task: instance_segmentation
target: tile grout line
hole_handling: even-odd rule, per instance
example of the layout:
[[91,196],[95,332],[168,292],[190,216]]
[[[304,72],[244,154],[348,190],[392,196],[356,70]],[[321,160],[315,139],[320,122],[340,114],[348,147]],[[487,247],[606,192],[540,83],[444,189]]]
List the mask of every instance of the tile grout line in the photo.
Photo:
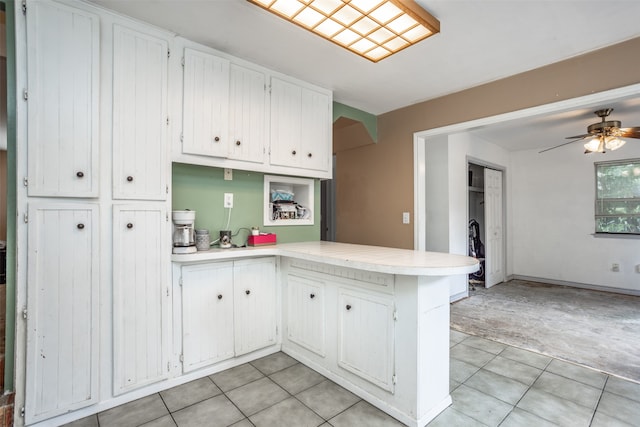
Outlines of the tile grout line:
[[606,386],[610,378],[609,374],[607,376],[601,390],[600,395],[594,409],[593,413],[589,422],[589,426],[593,425],[592,424],[603,396],[606,388]]

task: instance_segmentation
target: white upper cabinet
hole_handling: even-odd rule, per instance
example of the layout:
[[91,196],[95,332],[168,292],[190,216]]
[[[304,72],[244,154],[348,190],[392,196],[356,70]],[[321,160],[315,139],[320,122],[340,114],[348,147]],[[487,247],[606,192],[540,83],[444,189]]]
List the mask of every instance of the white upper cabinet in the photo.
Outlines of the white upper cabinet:
[[97,197],[99,189],[98,149],[99,53],[99,25],[98,16],[89,12],[54,2],[30,2],[26,19],[27,29],[27,85],[24,95],[27,100],[28,118],[28,196],[80,197]]
[[265,159],[265,145],[268,136],[266,130],[266,106],[266,78],[264,73],[234,64],[231,65],[230,86],[229,121],[230,149],[228,158],[251,162],[263,163]]
[[229,103],[229,60],[188,48],[184,48],[183,100],[183,114],[182,149],[183,153],[211,156],[225,158],[229,155],[228,109]]
[[168,226],[167,214],[164,204],[138,203],[134,205],[115,205],[113,216],[113,344],[114,396],[162,380],[168,376],[169,314],[168,255],[170,251],[167,241]]
[[167,196],[166,140],[168,123],[167,102],[168,42],[163,39],[116,24],[113,29],[113,198],[118,199],[164,200]]
[[294,82],[274,77],[271,80],[271,123],[270,133],[271,155],[270,161],[272,165],[315,170],[326,172],[330,171],[331,150],[331,100],[329,94],[318,91]]
[[31,205],[29,207],[28,240],[28,280],[26,376],[25,422],[30,424],[96,403],[98,399],[99,324],[98,319],[99,263],[99,221],[97,204]]
[[176,81],[171,82],[182,90],[176,99],[182,101],[182,122],[173,142],[172,159],[176,162],[294,176],[332,178],[332,92],[247,62],[190,41],[178,38],[177,43],[184,52],[181,72],[176,71]]

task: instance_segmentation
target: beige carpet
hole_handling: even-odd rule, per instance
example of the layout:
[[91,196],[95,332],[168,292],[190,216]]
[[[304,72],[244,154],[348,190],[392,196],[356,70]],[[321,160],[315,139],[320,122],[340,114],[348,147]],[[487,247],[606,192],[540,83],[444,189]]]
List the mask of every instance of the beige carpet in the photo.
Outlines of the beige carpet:
[[611,374],[635,381],[640,383],[640,297],[515,280],[487,289],[479,287],[470,292],[470,297],[451,305],[451,327],[456,330],[580,364]]

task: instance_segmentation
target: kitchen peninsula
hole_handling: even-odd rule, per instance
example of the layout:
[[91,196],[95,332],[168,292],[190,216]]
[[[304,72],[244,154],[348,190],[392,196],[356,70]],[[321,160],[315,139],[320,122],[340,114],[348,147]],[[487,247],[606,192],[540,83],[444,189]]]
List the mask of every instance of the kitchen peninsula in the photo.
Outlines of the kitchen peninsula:
[[[201,310],[210,313],[225,300],[225,292],[218,284],[226,281],[234,301],[229,320],[211,317],[211,321],[234,327],[235,349],[230,337],[228,350],[221,353],[217,348],[203,355],[200,344],[206,337],[182,324],[184,371],[214,366],[216,361],[246,355],[237,362],[244,363],[250,351],[267,348],[272,352],[281,350],[361,397],[406,424],[412,426],[424,426],[450,404],[449,387],[449,292],[447,276],[474,272],[479,265],[476,259],[459,255],[317,241],[241,249],[214,249],[187,255],[172,255],[174,288],[175,307],[181,307],[185,319]],[[213,324],[204,329],[212,337],[221,326]],[[251,295],[264,300],[241,306]],[[256,331],[246,325],[245,314]],[[193,340],[198,340],[198,347],[188,344]],[[189,306],[188,300],[201,308]],[[252,264],[258,268],[251,273]],[[203,369],[207,375],[211,369]]]

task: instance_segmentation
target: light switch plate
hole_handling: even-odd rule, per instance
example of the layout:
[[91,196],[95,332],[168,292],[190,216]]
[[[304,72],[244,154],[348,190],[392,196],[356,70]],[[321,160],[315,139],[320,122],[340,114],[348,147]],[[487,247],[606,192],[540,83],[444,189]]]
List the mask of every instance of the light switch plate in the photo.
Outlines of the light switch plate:
[[403,212],[402,220],[403,224],[410,224],[410,212]]

